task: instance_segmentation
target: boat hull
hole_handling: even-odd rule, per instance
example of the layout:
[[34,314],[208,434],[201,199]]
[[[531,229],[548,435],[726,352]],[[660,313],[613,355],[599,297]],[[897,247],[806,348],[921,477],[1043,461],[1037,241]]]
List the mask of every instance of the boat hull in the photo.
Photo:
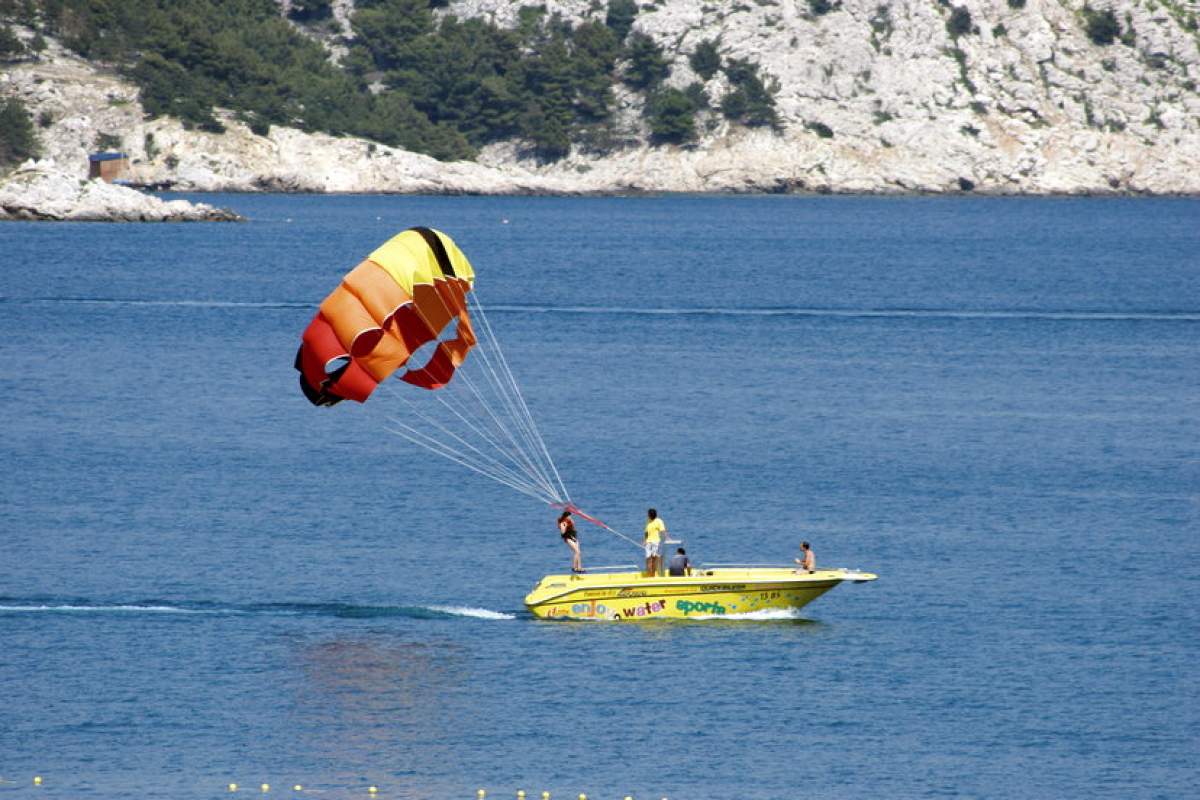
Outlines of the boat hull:
[[745,568],[734,570],[708,570],[691,576],[669,577],[665,576],[645,577],[638,573],[620,573],[546,576],[525,599],[526,608],[538,618],[622,621],[646,621],[654,619],[705,619],[729,617],[779,609],[799,609],[845,581],[862,582],[876,579],[875,575],[844,570],[820,570],[813,573],[801,573],[779,568]]

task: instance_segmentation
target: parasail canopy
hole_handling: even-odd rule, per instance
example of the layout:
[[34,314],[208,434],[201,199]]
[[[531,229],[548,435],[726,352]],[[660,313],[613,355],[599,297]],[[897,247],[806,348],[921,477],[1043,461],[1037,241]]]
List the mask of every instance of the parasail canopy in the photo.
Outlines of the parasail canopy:
[[295,362],[304,394],[314,405],[333,405],[346,398],[364,403],[381,382],[403,368],[399,379],[424,389],[438,389],[446,385],[478,341],[468,312],[467,294],[472,290],[475,276],[470,262],[448,235],[429,228],[416,227],[395,235],[349,272],[323,302],[305,332]]
[[401,386],[389,393],[391,402],[372,401],[366,408],[381,408],[386,417],[386,429],[436,454],[549,504],[569,503],[569,496],[474,290],[475,273],[467,258],[448,235],[430,228],[416,227],[395,235],[349,272],[325,299],[305,331],[295,361],[303,394],[316,406],[331,406],[347,398],[363,404],[389,376],[428,392]]

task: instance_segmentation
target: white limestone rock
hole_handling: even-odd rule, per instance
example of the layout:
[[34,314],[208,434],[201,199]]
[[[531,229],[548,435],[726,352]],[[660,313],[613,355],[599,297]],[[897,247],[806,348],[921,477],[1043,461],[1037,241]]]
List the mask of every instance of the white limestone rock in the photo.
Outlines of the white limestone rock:
[[169,221],[236,221],[242,219],[237,214],[202,203],[195,204],[181,199],[168,201],[127,187],[107,183],[99,179],[86,180],[60,170],[52,162],[27,162],[0,183],[0,219],[21,220],[122,221],[164,222]]
[[[11,65],[0,76],[0,94],[21,96],[39,121],[45,156],[69,174],[86,169],[86,155],[107,132],[131,155],[135,182],[184,190],[513,194],[646,191],[738,191],[928,192],[1039,193],[1200,193],[1200,36],[1187,27],[1200,12],[1188,5],[1137,0],[1090,0],[1094,8],[1112,8],[1125,28],[1132,19],[1133,45],[1097,46],[1088,40],[1079,15],[1084,0],[1033,0],[1015,10],[1004,0],[950,0],[970,11],[974,30],[955,39],[945,28],[951,8],[935,3],[882,3],[877,0],[843,0],[830,12],[817,17],[806,0],[660,0],[642,5],[633,27],[659,41],[672,65],[671,85],[683,88],[697,79],[687,58],[701,40],[717,40],[723,58],[750,59],[777,88],[778,130],[747,130],[711,112],[703,117],[700,140],[685,147],[648,145],[640,94],[617,87],[617,132],[630,146],[605,155],[577,152],[551,165],[533,161],[518,141],[487,146],[477,162],[445,163],[387,146],[274,126],[262,137],[223,112],[224,135],[187,130],[175,119],[144,120],[135,87],[70,55],[53,41],[40,60]],[[521,4],[503,0],[456,0],[437,12],[515,26]],[[546,11],[573,21],[604,18],[607,3],[590,0],[547,0]],[[334,14],[343,39],[348,33],[353,0],[336,0]],[[704,85],[714,107],[729,87],[720,73]],[[829,127],[833,137],[822,138],[815,123]]]

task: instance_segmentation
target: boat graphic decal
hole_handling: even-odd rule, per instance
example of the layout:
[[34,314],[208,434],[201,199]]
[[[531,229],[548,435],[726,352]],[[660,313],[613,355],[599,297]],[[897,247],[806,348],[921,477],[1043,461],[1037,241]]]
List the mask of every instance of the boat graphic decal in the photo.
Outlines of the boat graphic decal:
[[645,603],[634,607],[621,609],[621,613],[627,618],[643,617],[652,615],[663,611],[667,607],[667,603],[666,599],[661,599],[654,601]]
[[691,613],[708,614],[726,614],[726,608],[718,602],[700,602],[684,600],[678,600],[674,606],[686,616]]

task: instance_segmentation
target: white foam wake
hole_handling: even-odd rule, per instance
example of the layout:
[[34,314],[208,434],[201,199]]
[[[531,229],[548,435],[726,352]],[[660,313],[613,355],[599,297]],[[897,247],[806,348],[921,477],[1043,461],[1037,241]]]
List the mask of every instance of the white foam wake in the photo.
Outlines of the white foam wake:
[[800,609],[765,609],[763,610],[741,613],[689,615],[688,619],[739,621],[764,621],[804,619]]
[[190,614],[216,613],[211,611],[195,609],[189,609],[171,606],[145,605],[81,605],[60,604],[56,605],[0,605],[0,613],[7,612],[97,612],[101,613],[112,612],[143,612]]
[[430,610],[446,614],[492,620],[511,620],[516,618],[515,615],[479,608],[455,606],[429,606]]

